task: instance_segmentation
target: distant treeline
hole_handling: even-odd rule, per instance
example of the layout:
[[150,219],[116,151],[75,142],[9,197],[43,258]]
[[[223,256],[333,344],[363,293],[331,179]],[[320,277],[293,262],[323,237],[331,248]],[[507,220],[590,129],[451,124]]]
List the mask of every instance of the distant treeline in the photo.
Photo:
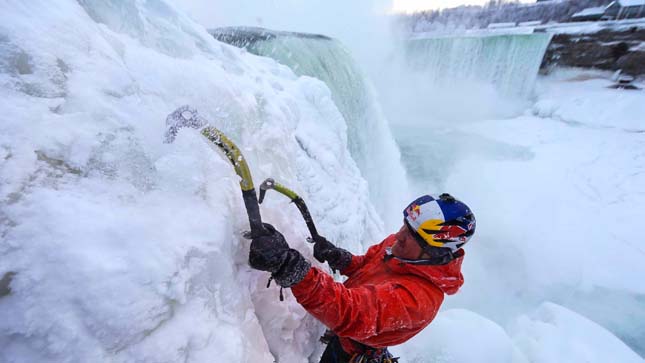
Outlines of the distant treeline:
[[613,0],[563,0],[543,1],[529,4],[499,0],[492,0],[484,6],[462,6],[454,8],[438,10],[431,10],[402,16],[401,23],[407,32],[420,32],[438,30],[448,28],[485,28],[494,23],[516,23],[534,21],[538,21],[542,23],[553,22],[568,22],[573,14],[586,8],[608,5]]

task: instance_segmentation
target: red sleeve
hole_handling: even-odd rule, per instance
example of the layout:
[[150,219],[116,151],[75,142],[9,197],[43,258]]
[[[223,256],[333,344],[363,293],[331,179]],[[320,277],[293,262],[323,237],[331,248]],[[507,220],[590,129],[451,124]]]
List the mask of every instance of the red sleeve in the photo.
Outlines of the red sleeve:
[[435,286],[420,279],[409,277],[396,282],[392,281],[377,285],[366,285],[355,288],[347,288],[342,284],[334,281],[332,277],[313,267],[303,281],[292,287],[292,291],[297,300],[306,310],[339,336],[349,338],[374,347],[383,347],[402,343],[422,329],[433,319],[443,300],[443,293]]
[[371,246],[366,253],[366,254],[361,256],[353,255],[350,264],[344,269],[340,273],[350,278],[355,271],[359,269],[364,265],[366,261],[370,260],[373,256],[373,255],[378,253],[382,250],[384,242],[385,244],[391,236],[390,236],[384,240],[379,244]]

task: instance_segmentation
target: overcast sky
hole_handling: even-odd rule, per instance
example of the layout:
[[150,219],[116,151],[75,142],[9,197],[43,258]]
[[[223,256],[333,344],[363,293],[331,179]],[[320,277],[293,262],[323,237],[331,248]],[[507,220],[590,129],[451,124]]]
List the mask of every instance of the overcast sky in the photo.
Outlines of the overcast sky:
[[[316,33],[324,34],[341,39],[347,43],[351,43],[350,37],[356,38],[356,43],[364,42],[378,32],[385,32],[389,25],[384,17],[377,15],[385,15],[393,12],[410,12],[429,9],[448,8],[466,4],[483,4],[489,0],[169,0],[185,11],[194,19],[209,28],[228,26],[257,26],[275,29]],[[523,2],[533,2],[536,0],[519,0]]]
[[[306,23],[319,21],[323,22],[334,21],[339,16],[347,16],[352,17],[370,14],[385,14],[393,12],[411,12],[430,9],[450,8],[462,5],[482,5],[490,0],[169,0],[188,12],[192,17],[208,26],[223,25],[274,25],[270,19],[281,18],[290,18],[289,23],[297,22],[301,19],[307,19]],[[535,2],[535,0],[520,0],[520,2]],[[309,15],[318,14],[313,18]]]

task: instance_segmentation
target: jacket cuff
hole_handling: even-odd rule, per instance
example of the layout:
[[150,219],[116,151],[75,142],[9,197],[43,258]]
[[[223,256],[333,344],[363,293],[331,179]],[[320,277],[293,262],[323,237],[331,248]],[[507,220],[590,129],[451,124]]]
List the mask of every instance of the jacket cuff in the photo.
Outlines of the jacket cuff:
[[341,274],[349,277],[355,270],[362,266],[363,259],[361,258],[364,256],[350,255],[350,258],[347,264],[344,268],[338,269]]
[[337,258],[334,258],[333,262],[328,260],[330,267],[335,270],[341,271],[347,268],[351,263],[353,255],[347,250],[340,248],[336,249],[337,254]]
[[287,253],[287,258],[281,267],[279,271],[275,272],[273,275],[274,280],[282,287],[287,288],[296,284],[303,280],[311,268],[311,264],[297,251],[291,248]]

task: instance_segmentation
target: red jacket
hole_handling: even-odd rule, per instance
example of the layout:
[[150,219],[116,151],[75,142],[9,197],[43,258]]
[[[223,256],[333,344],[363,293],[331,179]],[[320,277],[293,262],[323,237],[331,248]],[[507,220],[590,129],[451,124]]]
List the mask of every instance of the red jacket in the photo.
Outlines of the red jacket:
[[445,265],[436,266],[406,264],[394,258],[384,261],[385,250],[396,242],[395,235],[390,235],[382,243],[370,247],[364,256],[353,256],[350,265],[341,272],[349,278],[343,283],[335,282],[331,276],[316,268],[312,268],[301,282],[292,287],[292,291],[297,300],[306,310],[339,336],[344,350],[350,354],[361,352],[353,340],[375,348],[380,348],[400,344],[408,340],[425,328],[434,318],[444,298],[444,294],[455,294],[463,283],[461,271],[462,256]]

